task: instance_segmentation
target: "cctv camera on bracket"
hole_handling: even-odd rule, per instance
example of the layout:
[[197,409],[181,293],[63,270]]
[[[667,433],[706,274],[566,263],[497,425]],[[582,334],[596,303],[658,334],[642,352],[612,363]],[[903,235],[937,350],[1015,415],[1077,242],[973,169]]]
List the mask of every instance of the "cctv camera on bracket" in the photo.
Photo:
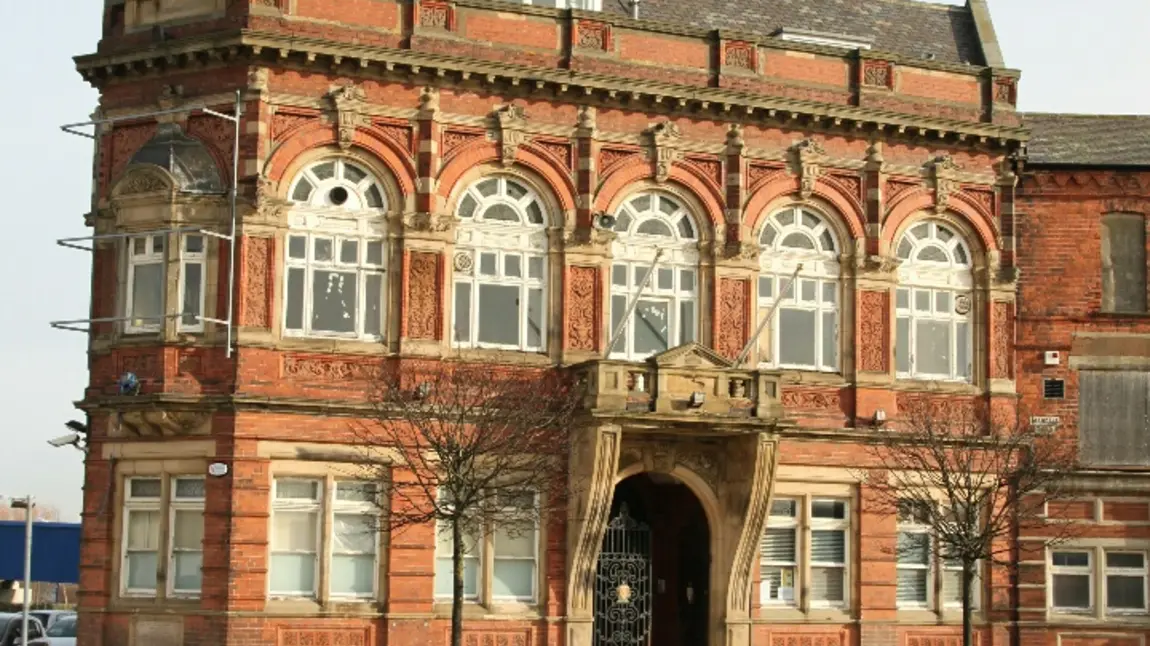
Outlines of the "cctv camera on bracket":
[[617,218],[613,215],[606,213],[600,213],[594,216],[594,223],[596,227],[606,230],[613,230],[617,222]]
[[58,448],[70,445],[80,448],[80,441],[84,438],[78,433],[72,433],[57,437],[47,441],[52,446]]

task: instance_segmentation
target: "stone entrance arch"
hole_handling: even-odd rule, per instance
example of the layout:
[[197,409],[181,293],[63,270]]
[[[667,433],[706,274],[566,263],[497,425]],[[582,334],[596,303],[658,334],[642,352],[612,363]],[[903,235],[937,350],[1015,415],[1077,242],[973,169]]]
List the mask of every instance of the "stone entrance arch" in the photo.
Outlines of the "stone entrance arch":
[[757,547],[765,525],[777,461],[777,437],[771,432],[746,429],[739,433],[700,429],[705,432],[674,432],[669,426],[660,431],[630,428],[625,423],[606,423],[579,430],[570,465],[570,499],[568,533],[567,642],[568,646],[594,646],[594,594],[597,563],[606,527],[610,519],[616,486],[630,476],[642,473],[666,475],[684,484],[694,494],[707,518],[710,568],[707,601],[706,646],[748,646],[750,642],[750,604],[752,569],[756,562]]

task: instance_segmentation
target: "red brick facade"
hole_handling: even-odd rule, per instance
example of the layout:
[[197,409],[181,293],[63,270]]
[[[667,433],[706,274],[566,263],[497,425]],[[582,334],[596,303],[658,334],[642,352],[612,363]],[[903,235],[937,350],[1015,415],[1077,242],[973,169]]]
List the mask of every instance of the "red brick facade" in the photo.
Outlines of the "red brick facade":
[[[1137,317],[1098,317],[1098,214],[1116,211],[1150,214],[1150,175],[1033,171],[1017,183],[1011,162],[1026,136],[1013,109],[1017,71],[813,45],[484,0],[294,0],[228,3],[216,13],[170,21],[157,42],[139,0],[109,7],[98,52],[77,59],[82,74],[102,91],[101,111],[109,118],[201,104],[226,113],[240,91],[238,247],[234,256],[234,353],[227,357],[223,327],[188,333],[171,318],[149,334],[126,334],[118,323],[94,327],[85,403],[91,427],[84,494],[80,645],[444,645],[449,606],[435,596],[435,537],[431,526],[379,538],[377,579],[370,599],[342,601],[324,593],[285,600],[270,592],[274,480],[286,476],[331,482],[353,457],[351,425],[364,418],[372,375],[379,367],[461,355],[471,361],[567,366],[601,357],[612,337],[613,235],[597,225],[644,191],[673,199],[693,216],[696,243],[695,341],[731,360],[754,334],[768,298],[758,279],[768,271],[760,237],[771,218],[791,207],[817,212],[835,244],[828,258],[836,333],[819,351],[828,370],[789,369],[762,338],[746,364],[794,426],[778,433],[777,468],[746,509],[765,512],[769,495],[846,501],[849,532],[843,606],[779,608],[761,604],[756,536],[738,516],[711,528],[711,558],[741,554],[750,579],[713,564],[707,643],[821,646],[954,646],[962,643],[957,613],[940,605],[908,612],[896,602],[895,519],[863,511],[873,491],[856,477],[861,444],[878,411],[896,419],[901,405],[927,397],[1060,416],[1067,428],[1075,422],[1075,371],[1041,364],[1041,350],[1074,356],[1074,330],[1147,332]],[[384,319],[378,338],[341,339],[295,334],[289,313],[290,235],[311,224],[294,205],[293,182],[310,163],[329,158],[353,161],[379,179],[385,205]],[[484,177],[511,177],[536,193],[548,219],[542,350],[455,349],[455,282],[471,268],[455,253],[462,194]],[[231,124],[192,112],[127,119],[101,128],[97,147],[95,233],[137,233],[186,225],[226,231],[227,199],[188,195],[169,185],[129,181],[145,172],[130,161],[164,123],[174,122],[209,152],[225,185],[231,174]],[[896,354],[900,240],[922,222],[937,223],[966,246],[968,365],[950,356],[953,380],[938,381],[904,369]],[[169,567],[161,555],[154,594],[132,594],[124,580],[129,479],[202,476],[213,462],[227,466],[227,475],[206,477],[201,592],[183,597],[168,591]],[[468,646],[589,646],[571,579],[582,536],[573,511],[541,528],[534,599],[514,607],[468,604],[464,642]],[[1018,586],[1003,569],[987,570],[975,625],[978,645],[1142,643],[1146,623],[1060,622],[1047,616],[1041,567],[1025,562]],[[759,469],[754,450],[695,442],[697,435],[674,442],[667,472],[686,482],[709,512],[722,507],[721,463],[751,456],[748,472]],[[93,257],[93,317],[126,316],[128,247],[115,239],[99,242]],[[1099,492],[1088,510],[1100,537],[1141,539],[1150,498]],[[229,244],[207,239],[204,315],[223,319],[228,309]],[[1067,379],[1066,399],[1056,407],[1037,395],[1046,374]],[[115,380],[126,371],[142,380],[139,396],[119,396]],[[167,313],[175,312],[177,261],[168,256]],[[644,469],[617,456],[619,478]],[[173,507],[161,501],[158,518],[168,527]],[[160,530],[161,553],[175,531]],[[332,576],[324,564],[318,588]],[[1009,600],[1019,597],[1017,624]]]

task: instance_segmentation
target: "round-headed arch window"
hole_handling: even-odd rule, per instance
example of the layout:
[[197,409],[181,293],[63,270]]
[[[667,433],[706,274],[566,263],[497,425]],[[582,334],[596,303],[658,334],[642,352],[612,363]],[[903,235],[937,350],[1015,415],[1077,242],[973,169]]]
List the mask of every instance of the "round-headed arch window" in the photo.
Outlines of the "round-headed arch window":
[[364,210],[369,209],[382,210],[386,208],[385,194],[378,180],[360,164],[340,158],[320,161],[309,166],[296,176],[289,192],[291,201],[298,204],[316,207],[336,208],[350,210]]
[[927,220],[914,225],[901,237],[895,253],[902,262],[898,270],[900,285],[896,293],[896,368],[899,376],[919,379],[969,381],[972,377],[972,276],[970,251],[963,237],[948,224],[935,220]]
[[761,363],[774,367],[833,372],[838,370],[840,351],[839,325],[841,296],[841,269],[838,255],[840,246],[830,223],[820,214],[808,208],[792,206],[771,214],[760,233],[760,274],[758,288],[760,319],[771,314],[772,320],[758,341]]
[[545,227],[550,220],[544,205],[536,193],[522,181],[512,176],[500,175],[484,178],[467,187],[460,197],[457,208],[456,249],[454,258],[453,339],[457,346],[532,351],[542,351],[546,348],[548,322],[546,315],[547,239]]
[[283,319],[285,334],[295,336],[339,337],[375,341],[383,337],[386,325],[388,247],[386,237],[386,199],[381,182],[362,165],[344,158],[328,158],[307,166],[293,180],[288,194],[295,205],[290,215],[285,258],[286,270]]
[[[639,360],[696,339],[698,319],[698,228],[696,218],[681,201],[665,193],[643,192],[630,198],[617,209],[614,229],[619,235],[612,245],[613,256],[610,310],[612,333],[621,327],[622,332],[611,351],[612,357]],[[635,306],[628,315],[628,308],[633,301]],[[656,261],[657,251],[662,252]]]

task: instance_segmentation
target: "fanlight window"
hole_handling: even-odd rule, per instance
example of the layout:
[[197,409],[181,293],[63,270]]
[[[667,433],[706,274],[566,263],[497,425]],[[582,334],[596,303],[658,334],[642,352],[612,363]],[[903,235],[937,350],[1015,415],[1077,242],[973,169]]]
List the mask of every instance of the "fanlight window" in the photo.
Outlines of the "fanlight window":
[[[698,289],[698,230],[693,215],[677,200],[662,193],[642,193],[628,200],[617,212],[615,230],[619,236],[613,244],[614,260],[612,274],[610,311],[612,333],[624,321],[629,303],[637,297],[636,305],[612,351],[612,357],[637,360],[694,340],[697,328]],[[664,250],[651,280],[643,287],[658,248]]]
[[[759,321],[776,309],[773,319],[759,338],[760,362],[774,367],[835,372],[839,367],[839,325],[841,294],[839,248],[835,234],[823,217],[813,211],[799,207],[790,207],[771,216],[760,233],[760,240]],[[794,275],[801,263],[802,269]]]
[[481,180],[467,189],[459,201],[456,240],[453,316],[455,343],[460,346],[540,351],[546,347],[546,313],[547,241],[545,227],[548,221],[543,204],[535,193],[519,180],[499,175]]
[[386,318],[386,307],[388,247],[386,239],[385,194],[379,180],[361,166],[343,159],[326,159],[305,168],[294,181],[289,194],[295,205],[289,219],[290,232],[287,239],[284,326],[286,335],[338,337],[372,340],[383,338]]
[[896,366],[899,376],[908,378],[965,381],[972,379],[972,278],[969,249],[961,236],[948,225],[935,221],[927,221],[915,225],[904,234],[897,247],[897,256],[903,262],[899,269],[900,286],[896,293]]

